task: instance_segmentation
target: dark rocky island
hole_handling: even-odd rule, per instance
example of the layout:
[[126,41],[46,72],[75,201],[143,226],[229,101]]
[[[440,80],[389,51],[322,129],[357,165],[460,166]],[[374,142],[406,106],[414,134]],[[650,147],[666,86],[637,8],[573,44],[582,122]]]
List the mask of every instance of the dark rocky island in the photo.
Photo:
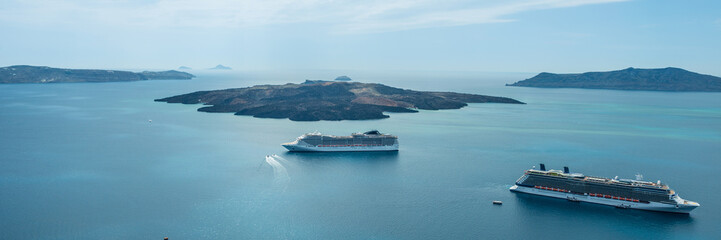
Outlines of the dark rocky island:
[[692,72],[683,69],[670,67],[661,69],[645,69],[629,68],[621,70],[606,72],[590,72],[579,74],[565,74],[541,73],[532,78],[506,85],[509,86],[533,87],[548,88],[579,88],[602,89],[625,90],[669,91],[693,91],[714,92],[721,91],[721,78]]
[[417,109],[429,110],[450,109],[459,109],[470,103],[500,103],[525,104],[521,102],[510,98],[449,92],[427,92],[402,89],[371,83],[319,81],[307,81],[302,84],[268,85],[260,85],[251,87],[209,91],[201,91],[155,100],[159,102],[211,105],[197,109],[203,112],[233,112],[237,115],[248,115],[261,118],[288,118],[294,121],[347,120],[382,119],[390,117],[382,112],[417,112]]
[[108,82],[133,81],[171,79],[190,79],[196,76],[191,74],[174,70],[158,72],[154,72],[146,71],[138,73],[127,71],[103,70],[79,69],[69,69],[53,68],[41,66],[34,66],[21,65],[0,68],[0,83],[64,83],[87,82]]
[[337,81],[349,81],[353,80],[349,77],[344,75],[343,76],[339,76],[334,79]]

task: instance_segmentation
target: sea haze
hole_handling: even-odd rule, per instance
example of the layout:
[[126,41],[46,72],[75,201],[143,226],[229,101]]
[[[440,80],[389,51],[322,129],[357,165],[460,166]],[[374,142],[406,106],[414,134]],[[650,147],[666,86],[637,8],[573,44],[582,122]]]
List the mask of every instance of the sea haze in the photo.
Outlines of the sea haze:
[[[163,239],[384,239],[547,239],[570,238],[601,239],[713,239],[721,235],[718,225],[721,193],[713,188],[721,168],[721,93],[687,93],[507,87],[503,86],[535,75],[522,73],[422,72],[393,73],[349,71],[222,72],[200,71],[196,79],[113,83],[35,84],[0,84],[0,219],[0,239]],[[473,104],[458,110],[423,111],[414,114],[392,113],[387,120],[296,122],[285,119],[262,119],[223,113],[197,113],[199,105],[161,104],[154,99],[196,91],[334,78],[346,74],[355,80],[417,90],[452,91],[514,98],[527,104]],[[629,178],[640,172],[646,180],[666,182],[683,197],[702,204],[688,216],[622,209],[511,193],[508,189],[525,170],[541,162],[554,169],[569,166],[572,171],[599,176]],[[399,153],[339,153],[305,154],[287,152],[279,145],[311,131],[342,135],[374,129],[399,136]],[[491,205],[492,200],[503,200],[503,206]]]

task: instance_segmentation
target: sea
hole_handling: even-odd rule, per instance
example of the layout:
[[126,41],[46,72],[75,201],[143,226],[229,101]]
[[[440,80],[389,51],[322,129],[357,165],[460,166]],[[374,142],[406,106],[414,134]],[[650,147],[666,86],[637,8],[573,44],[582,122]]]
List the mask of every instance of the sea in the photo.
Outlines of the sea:
[[[193,71],[196,79],[105,83],[31,84],[0,84],[0,239],[308,239],[720,239],[721,233],[721,142],[721,93],[630,91],[509,87],[504,84],[532,77],[534,73],[412,71],[310,70],[288,70],[280,71]],[[356,81],[379,83],[413,90],[448,91],[510,97],[528,104],[473,103],[459,110],[422,110],[417,113],[388,113],[390,118],[378,120],[297,122],[286,119],[265,119],[222,113],[198,113],[199,105],[169,104],[152,100],[196,91],[246,87],[261,84],[301,83],[306,79],[329,79],[346,74]],[[666,183],[684,198],[702,204],[688,215],[641,211],[513,193],[508,190],[525,171],[542,163],[553,170],[565,167],[587,175],[633,179],[639,174],[646,180]],[[374,129],[399,136],[400,151],[381,153],[288,153],[280,144],[312,131],[342,136]],[[493,200],[503,201],[503,205],[492,205]]]

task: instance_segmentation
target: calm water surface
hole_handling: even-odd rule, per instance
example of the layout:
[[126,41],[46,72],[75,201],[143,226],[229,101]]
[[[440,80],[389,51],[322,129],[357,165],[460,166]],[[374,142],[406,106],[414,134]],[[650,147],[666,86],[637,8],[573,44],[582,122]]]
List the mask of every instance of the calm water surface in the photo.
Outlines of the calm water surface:
[[[383,73],[311,71],[275,72],[199,72],[196,79],[188,81],[152,81],[121,83],[0,85],[0,239],[163,239],[261,239],[530,239],[586,238],[591,239],[717,239],[721,234],[721,193],[714,188],[721,170],[721,93],[683,93],[503,87],[507,84],[533,75],[518,73]],[[528,105],[472,104],[464,109],[391,114],[391,119],[365,121],[303,122],[195,112],[199,106],[152,102],[159,98],[195,91],[330,78],[346,74],[361,81],[421,90],[442,90],[513,97]],[[666,182],[685,198],[699,202],[702,206],[686,216],[614,208],[510,193],[508,189],[524,170],[542,162],[555,170],[567,165],[574,171],[600,176],[630,178],[641,172],[646,180]],[[286,152],[279,144],[311,131],[342,135],[374,129],[400,136],[401,150],[396,153],[341,153],[299,154]],[[504,206],[492,206],[491,200],[503,200]]]

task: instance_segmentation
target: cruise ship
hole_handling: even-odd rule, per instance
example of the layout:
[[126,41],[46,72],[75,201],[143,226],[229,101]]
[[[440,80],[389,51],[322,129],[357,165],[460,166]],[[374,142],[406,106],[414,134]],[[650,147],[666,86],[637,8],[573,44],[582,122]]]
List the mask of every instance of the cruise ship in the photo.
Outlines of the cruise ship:
[[688,214],[692,210],[700,206],[698,203],[682,199],[675,191],[659,181],[655,183],[641,180],[620,179],[616,178],[612,179],[608,178],[588,176],[578,173],[570,173],[568,167],[564,167],[564,171],[556,170],[546,170],[544,164],[540,164],[540,170],[532,169],[527,170],[510,189],[510,191],[564,199],[576,202],[587,202],[625,208]]
[[342,136],[324,135],[317,132],[304,134],[292,142],[281,144],[290,151],[305,152],[332,152],[355,151],[398,151],[399,147],[398,140],[396,136],[380,133],[377,129],[363,133],[355,133],[350,136]]

